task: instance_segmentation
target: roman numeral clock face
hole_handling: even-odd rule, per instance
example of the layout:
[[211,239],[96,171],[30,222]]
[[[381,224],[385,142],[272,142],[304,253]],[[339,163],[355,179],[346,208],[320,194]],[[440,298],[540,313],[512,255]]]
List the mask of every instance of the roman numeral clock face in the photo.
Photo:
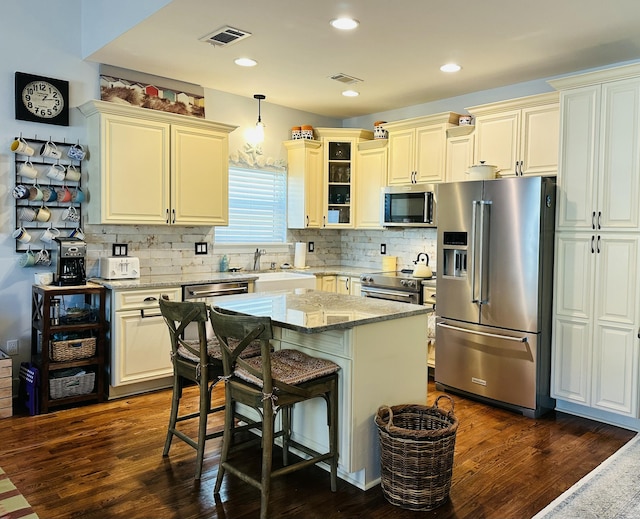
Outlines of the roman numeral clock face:
[[16,72],[16,119],[60,125],[68,125],[68,82],[60,80]]

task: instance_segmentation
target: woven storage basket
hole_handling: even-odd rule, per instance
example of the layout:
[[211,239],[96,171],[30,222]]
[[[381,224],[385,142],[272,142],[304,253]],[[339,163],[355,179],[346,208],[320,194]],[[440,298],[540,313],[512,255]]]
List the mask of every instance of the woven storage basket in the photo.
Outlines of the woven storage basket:
[[56,399],[88,394],[93,391],[95,383],[95,372],[87,372],[87,373],[80,375],[66,377],[54,378],[49,378],[50,394],[50,399]]
[[[446,395],[440,395],[432,407],[417,405],[380,406],[374,419],[379,433],[381,453],[381,485],[384,497],[391,503],[410,510],[419,511],[430,510],[443,504],[448,499],[451,483],[455,442],[458,422],[453,413],[453,400]],[[448,413],[438,407],[438,403],[441,398],[448,398],[452,409]]]
[[62,341],[51,341],[51,361],[58,362],[88,358],[95,355],[96,347],[96,337],[91,337],[89,338],[85,338]]

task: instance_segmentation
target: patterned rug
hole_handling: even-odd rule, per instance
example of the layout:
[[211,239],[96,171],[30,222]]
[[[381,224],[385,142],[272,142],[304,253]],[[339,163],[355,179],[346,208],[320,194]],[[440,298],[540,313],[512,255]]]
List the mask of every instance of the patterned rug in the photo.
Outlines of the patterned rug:
[[33,510],[27,501],[11,481],[4,471],[0,467],[0,519],[38,519],[37,515]]
[[640,519],[640,435],[637,435],[613,455],[534,516],[535,519]]

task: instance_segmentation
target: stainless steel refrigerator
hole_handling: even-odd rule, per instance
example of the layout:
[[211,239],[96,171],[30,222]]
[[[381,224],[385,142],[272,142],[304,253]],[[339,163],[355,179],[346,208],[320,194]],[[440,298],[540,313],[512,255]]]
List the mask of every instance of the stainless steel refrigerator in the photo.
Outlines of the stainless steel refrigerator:
[[461,393],[518,411],[529,417],[537,417],[555,405],[549,394],[554,230],[555,220],[555,177],[514,177],[491,180],[449,183],[438,185],[438,214],[437,309],[435,379],[437,388]]

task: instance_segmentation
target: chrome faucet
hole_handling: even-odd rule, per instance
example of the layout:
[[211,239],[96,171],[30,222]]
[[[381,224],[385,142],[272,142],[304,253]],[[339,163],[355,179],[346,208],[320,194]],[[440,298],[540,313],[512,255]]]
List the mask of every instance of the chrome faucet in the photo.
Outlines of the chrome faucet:
[[260,270],[260,259],[263,254],[267,254],[265,249],[256,249],[255,253],[254,254],[254,263],[253,270],[256,271]]

